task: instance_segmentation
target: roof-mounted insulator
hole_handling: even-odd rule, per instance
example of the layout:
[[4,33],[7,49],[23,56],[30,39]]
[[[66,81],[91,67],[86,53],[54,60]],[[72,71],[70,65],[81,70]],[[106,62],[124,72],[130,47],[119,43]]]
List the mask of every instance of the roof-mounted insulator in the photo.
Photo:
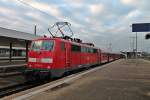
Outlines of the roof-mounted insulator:
[[74,38],[73,41],[78,43],[82,43],[82,40],[77,38]]
[[94,44],[92,43],[82,43],[90,46],[93,46],[94,48]]
[[47,38],[46,34],[45,36],[44,34],[44,38]]
[[69,36],[66,36],[62,37],[63,39],[72,41],[73,39]]

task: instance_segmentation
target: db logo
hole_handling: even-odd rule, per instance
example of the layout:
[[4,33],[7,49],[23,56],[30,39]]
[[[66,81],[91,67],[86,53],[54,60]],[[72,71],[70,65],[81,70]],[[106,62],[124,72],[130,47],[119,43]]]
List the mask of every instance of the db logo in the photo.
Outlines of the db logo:
[[37,54],[41,54],[41,52],[39,51],[37,51]]

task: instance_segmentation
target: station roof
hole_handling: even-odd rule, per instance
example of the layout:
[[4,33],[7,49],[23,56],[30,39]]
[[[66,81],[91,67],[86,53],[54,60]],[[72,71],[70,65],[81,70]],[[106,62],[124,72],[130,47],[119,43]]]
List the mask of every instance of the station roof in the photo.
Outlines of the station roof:
[[29,41],[39,37],[41,36],[36,36],[33,34],[28,33],[24,32],[16,31],[17,30],[8,29],[0,27],[0,37],[13,38],[17,39],[28,40]]

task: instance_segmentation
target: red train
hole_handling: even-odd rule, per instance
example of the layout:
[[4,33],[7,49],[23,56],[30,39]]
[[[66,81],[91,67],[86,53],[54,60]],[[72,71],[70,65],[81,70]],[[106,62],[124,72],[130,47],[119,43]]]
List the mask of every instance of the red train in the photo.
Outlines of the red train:
[[43,37],[32,41],[31,48],[28,54],[28,67],[26,71],[26,76],[32,78],[30,77],[34,77],[38,78],[44,76],[59,77],[63,75],[67,72],[77,69],[87,67],[94,65],[100,64],[115,60],[120,58],[120,54],[114,54],[105,52],[98,48],[94,47],[94,45],[92,44],[83,43],[78,39],[71,39],[67,37],[63,38],[59,38],[57,37],[53,38]]
[[28,57],[29,57],[28,62],[28,72],[32,73],[32,75],[34,75],[37,77],[36,75],[45,75],[49,74],[52,77],[59,77],[63,75],[66,72],[77,69],[94,65],[104,63],[115,60],[120,58],[120,55],[116,54],[113,54],[104,52],[97,48],[86,44],[78,43],[70,41],[60,38],[41,38],[39,39],[33,40],[30,51],[29,50]]

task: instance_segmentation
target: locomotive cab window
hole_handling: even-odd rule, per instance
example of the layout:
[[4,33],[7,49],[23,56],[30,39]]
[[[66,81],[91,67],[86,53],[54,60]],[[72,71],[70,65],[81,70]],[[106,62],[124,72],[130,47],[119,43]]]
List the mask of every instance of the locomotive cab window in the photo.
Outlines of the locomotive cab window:
[[48,40],[40,40],[32,42],[31,49],[32,50],[37,50],[35,51],[40,50],[45,50],[52,51],[54,45],[54,41]]
[[93,50],[94,53],[98,53],[98,50],[96,49]]

